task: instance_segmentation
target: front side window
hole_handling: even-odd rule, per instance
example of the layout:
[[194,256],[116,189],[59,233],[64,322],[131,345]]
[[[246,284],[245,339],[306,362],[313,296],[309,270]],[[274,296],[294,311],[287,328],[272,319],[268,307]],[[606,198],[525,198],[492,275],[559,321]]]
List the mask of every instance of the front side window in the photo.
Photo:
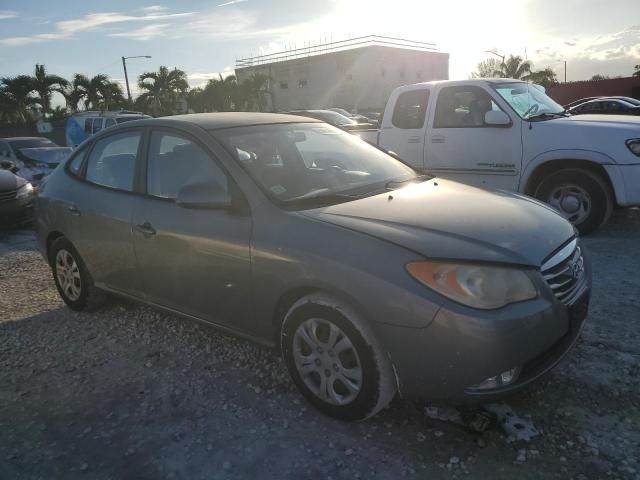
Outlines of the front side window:
[[485,126],[485,114],[489,111],[499,111],[501,110],[488,93],[481,88],[472,86],[462,86],[458,87],[445,87],[440,92],[437,103],[434,122],[434,128],[441,128],[480,127]]
[[175,199],[180,189],[187,185],[195,183],[214,183],[223,190],[228,191],[228,183],[227,176],[210,156],[200,147],[189,139],[173,134],[161,132],[152,132],[147,167],[147,193],[154,196],[171,199]]
[[86,180],[99,185],[126,191],[133,191],[135,166],[141,137],[141,132],[127,132],[104,138],[96,142],[89,157],[86,170]]
[[404,92],[399,95],[395,105],[392,117],[392,123],[395,127],[403,129],[419,129],[423,128],[429,96],[429,90],[422,89]]
[[223,143],[239,163],[275,203],[293,208],[310,208],[316,204],[329,204],[349,201],[364,196],[385,192],[390,187],[419,178],[414,170],[355,136],[327,124],[301,123],[289,124],[264,125],[213,131],[213,135]]

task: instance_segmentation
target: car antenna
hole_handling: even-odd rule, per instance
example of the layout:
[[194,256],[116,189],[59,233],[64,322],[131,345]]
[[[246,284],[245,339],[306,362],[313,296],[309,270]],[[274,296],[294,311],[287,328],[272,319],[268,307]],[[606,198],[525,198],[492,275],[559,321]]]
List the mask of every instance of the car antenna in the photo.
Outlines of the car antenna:
[[[527,106],[528,110],[527,111],[531,108],[531,104],[530,85],[530,81],[528,80],[526,81],[527,87],[527,96],[528,102]],[[525,57],[525,63],[528,63],[527,47],[525,45],[524,49]],[[532,122],[529,122],[529,130],[532,130]]]

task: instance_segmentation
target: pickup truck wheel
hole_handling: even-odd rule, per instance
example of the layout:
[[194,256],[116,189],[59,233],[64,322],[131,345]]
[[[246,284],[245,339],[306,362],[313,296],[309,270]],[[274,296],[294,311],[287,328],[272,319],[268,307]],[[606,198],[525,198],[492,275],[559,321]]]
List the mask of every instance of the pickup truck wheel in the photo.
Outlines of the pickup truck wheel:
[[281,332],[281,345],[284,358],[289,372],[300,391],[313,406],[327,415],[344,420],[362,420],[374,415],[391,401],[397,390],[395,378],[390,361],[367,327],[354,313],[333,298],[319,294],[312,294],[296,302],[285,316]]
[[583,169],[564,169],[552,173],[541,181],[535,192],[535,197],[549,204],[568,220],[584,235],[595,230],[607,221],[613,210],[613,199],[609,188],[605,181],[597,174]]

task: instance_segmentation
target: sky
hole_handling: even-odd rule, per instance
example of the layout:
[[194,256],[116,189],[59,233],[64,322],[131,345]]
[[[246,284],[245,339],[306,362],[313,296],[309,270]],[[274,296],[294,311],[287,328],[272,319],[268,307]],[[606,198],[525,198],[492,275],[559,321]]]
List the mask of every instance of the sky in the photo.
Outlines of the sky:
[[90,75],[105,73],[121,83],[124,79],[121,56],[152,55],[151,59],[131,59],[127,63],[134,96],[136,75],[165,65],[186,70],[191,87],[201,85],[219,73],[228,74],[233,70],[236,59],[280,51],[288,48],[373,34],[434,43],[438,50],[450,53],[450,79],[468,78],[478,62],[491,57],[490,49],[502,54],[516,54],[533,61],[535,69],[550,67],[563,79],[566,60],[568,81],[587,79],[595,74],[629,76],[640,61],[640,0],[437,0],[188,0],[174,1],[112,0],[101,2],[62,0],[0,0],[0,77],[32,73],[36,62],[45,64],[49,72],[68,77],[78,72]]

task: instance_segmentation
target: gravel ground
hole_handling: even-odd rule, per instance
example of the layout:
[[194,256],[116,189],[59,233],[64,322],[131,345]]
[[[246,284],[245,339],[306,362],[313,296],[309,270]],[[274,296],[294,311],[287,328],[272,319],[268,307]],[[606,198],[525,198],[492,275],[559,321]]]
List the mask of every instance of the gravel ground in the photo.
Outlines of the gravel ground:
[[95,313],[75,313],[64,307],[56,292],[49,269],[36,250],[29,229],[0,233],[0,479],[43,478],[147,479],[306,478],[321,479],[388,478],[559,478],[563,479],[640,478],[640,349],[638,328],[640,320],[640,210],[618,210],[608,226],[585,240],[594,264],[594,290],[589,318],[576,350],[541,383],[508,401],[517,414],[531,420],[540,434],[529,442],[512,441],[495,422],[482,434],[472,433],[460,425],[426,417],[423,409],[399,399],[376,417],[363,423],[344,423],[325,417],[307,406],[288,378],[284,364],[272,351],[220,333],[214,329],[116,299]]

